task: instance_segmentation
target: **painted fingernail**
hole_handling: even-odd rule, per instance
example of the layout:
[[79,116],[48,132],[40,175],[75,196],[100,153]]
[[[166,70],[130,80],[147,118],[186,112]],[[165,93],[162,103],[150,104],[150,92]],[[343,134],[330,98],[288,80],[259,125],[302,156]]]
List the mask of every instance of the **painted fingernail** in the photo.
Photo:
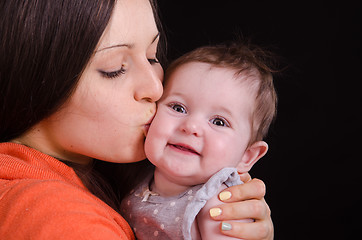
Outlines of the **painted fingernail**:
[[224,222],[222,222],[221,230],[222,229],[224,231],[230,231],[232,229],[232,225],[228,223]]
[[209,211],[211,217],[215,217],[221,215],[222,211],[220,208],[211,208]]
[[230,199],[232,195],[231,192],[227,191],[224,191],[220,193],[219,196],[220,200],[222,201]]

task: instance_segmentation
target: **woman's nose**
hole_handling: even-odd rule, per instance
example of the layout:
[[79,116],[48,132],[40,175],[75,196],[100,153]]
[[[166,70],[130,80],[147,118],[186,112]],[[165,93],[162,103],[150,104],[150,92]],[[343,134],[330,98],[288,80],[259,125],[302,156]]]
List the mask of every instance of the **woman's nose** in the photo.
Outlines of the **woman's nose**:
[[155,102],[159,100],[162,95],[163,91],[162,81],[163,77],[163,71],[161,66],[154,66],[147,62],[149,64],[143,64],[140,66],[136,77],[138,79],[134,79],[139,83],[135,87],[135,91],[134,96],[135,100],[140,101],[144,100],[150,102]]

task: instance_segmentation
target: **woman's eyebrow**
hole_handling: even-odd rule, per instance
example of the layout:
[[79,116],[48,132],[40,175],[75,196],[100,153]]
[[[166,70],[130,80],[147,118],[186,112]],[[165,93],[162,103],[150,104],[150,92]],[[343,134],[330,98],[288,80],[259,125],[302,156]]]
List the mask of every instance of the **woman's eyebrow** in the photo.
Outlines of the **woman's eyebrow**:
[[134,45],[132,44],[115,44],[117,45],[113,45],[99,49],[95,51],[95,53],[105,50],[113,48],[122,47],[133,48]]
[[[122,47],[133,48],[134,44],[130,44],[124,43],[126,44],[119,44],[113,45],[106,47],[96,50],[96,53],[104,50],[113,48]],[[160,35],[159,31],[153,39],[151,43],[152,44],[157,40]]]

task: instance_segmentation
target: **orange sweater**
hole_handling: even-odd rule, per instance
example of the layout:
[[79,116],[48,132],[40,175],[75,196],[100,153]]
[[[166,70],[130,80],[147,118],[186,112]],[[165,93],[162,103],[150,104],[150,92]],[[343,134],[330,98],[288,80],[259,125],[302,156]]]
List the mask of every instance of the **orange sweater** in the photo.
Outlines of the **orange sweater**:
[[109,240],[118,239],[134,239],[132,231],[126,221],[115,211],[88,191],[72,169],[61,162],[36,150],[14,143],[0,143],[0,238],[9,240],[34,239],[65,239],[69,240],[74,239],[80,240],[105,239]]

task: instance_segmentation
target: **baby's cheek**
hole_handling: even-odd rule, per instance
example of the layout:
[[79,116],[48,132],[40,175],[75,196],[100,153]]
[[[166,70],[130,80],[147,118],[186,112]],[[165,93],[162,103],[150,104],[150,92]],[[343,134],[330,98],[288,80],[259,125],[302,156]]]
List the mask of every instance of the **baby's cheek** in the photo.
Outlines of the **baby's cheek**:
[[[218,137],[215,137],[208,140],[205,146],[209,150],[207,150],[209,155],[217,157],[225,157],[227,154],[226,150],[227,151],[233,150],[232,149],[229,143],[226,141],[222,138]],[[235,151],[234,149],[233,151]]]

